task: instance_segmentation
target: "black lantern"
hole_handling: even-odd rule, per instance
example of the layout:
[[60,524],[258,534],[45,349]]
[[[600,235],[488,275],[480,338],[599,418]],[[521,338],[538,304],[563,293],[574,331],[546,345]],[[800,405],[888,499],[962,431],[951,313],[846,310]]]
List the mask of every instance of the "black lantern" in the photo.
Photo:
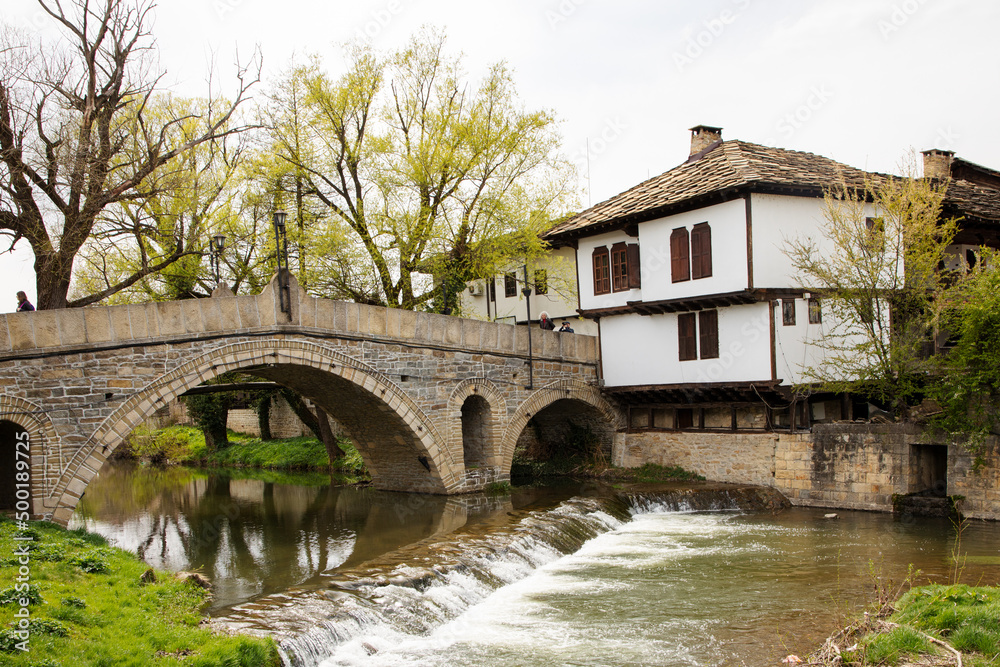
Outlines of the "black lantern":
[[283,211],[279,210],[273,213],[273,219],[275,231],[276,253],[276,259],[278,275],[279,295],[280,308],[282,312],[291,315],[290,297],[288,283],[288,258],[286,228],[285,222],[287,214]]
[[217,286],[221,283],[221,257],[225,247],[226,236],[222,233],[213,235],[210,245],[210,253],[215,281]]

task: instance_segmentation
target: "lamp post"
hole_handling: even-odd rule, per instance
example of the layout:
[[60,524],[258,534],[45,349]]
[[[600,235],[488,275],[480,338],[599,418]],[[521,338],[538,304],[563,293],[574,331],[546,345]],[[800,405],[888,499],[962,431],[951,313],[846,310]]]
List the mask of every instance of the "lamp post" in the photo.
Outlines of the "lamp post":
[[285,220],[287,215],[284,211],[278,210],[273,213],[273,219],[275,231],[276,253],[276,260],[277,266],[280,310],[290,316],[291,314],[289,287],[287,282],[288,262],[287,241]]
[[526,304],[526,315],[528,331],[528,354],[529,376],[529,381],[527,389],[533,389],[533,364],[532,345],[531,328],[532,330],[530,311],[530,297],[532,293],[531,285],[528,280],[528,267],[526,263],[523,268],[524,274],[524,280],[521,292],[525,298]]
[[223,233],[213,235],[210,245],[210,253],[216,287],[221,283],[221,269],[220,264],[221,260],[221,256],[224,250],[226,237]]

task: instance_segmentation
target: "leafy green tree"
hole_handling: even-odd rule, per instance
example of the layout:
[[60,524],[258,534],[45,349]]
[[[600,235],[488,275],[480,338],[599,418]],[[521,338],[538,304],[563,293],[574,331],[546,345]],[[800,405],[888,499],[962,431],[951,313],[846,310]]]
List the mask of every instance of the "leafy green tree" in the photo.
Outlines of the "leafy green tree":
[[[141,302],[190,298],[209,295],[215,287],[214,277],[208,262],[210,237],[215,233],[225,234],[231,248],[239,250],[241,241],[249,235],[241,218],[243,203],[241,187],[246,171],[247,134],[242,133],[215,138],[196,145],[174,160],[169,169],[164,168],[151,174],[144,183],[148,195],[136,201],[124,201],[109,204],[78,257],[73,293],[80,296],[108,294],[107,303]],[[159,96],[149,100],[145,114],[162,122],[178,118],[174,129],[184,137],[192,140],[201,130],[199,119],[210,111],[208,101]],[[241,277],[234,263],[225,264],[225,259],[234,255],[232,251],[223,254],[223,275],[239,282]],[[145,273],[144,267],[164,264],[169,257],[179,258],[153,273]]]
[[933,425],[964,441],[969,450],[977,454],[982,452],[987,436],[1000,434],[1000,267],[1000,254],[982,247],[979,260],[949,301],[943,317],[944,327],[951,335],[954,346],[941,358],[928,394],[942,407],[942,412],[931,421]]
[[785,251],[797,271],[800,283],[823,300],[825,336],[815,343],[825,351],[822,362],[804,369],[804,376],[828,391],[856,391],[904,416],[908,400],[921,390],[928,365],[925,345],[938,330],[944,302],[957,277],[941,268],[957,229],[957,220],[942,218],[941,211],[947,185],[916,177],[915,161],[912,157],[902,165],[903,177],[870,175],[860,188],[842,185],[826,194],[824,212],[826,220],[821,239],[798,238],[787,241]]
[[512,256],[533,256],[545,250],[537,235],[549,223],[549,212],[566,204],[570,166],[557,156],[558,139],[552,114],[544,111],[525,111],[518,102],[510,74],[503,65],[494,65],[478,87],[466,81],[459,59],[445,56],[443,36],[423,33],[401,50],[384,56],[360,45],[349,50],[349,69],[334,81],[314,63],[291,70],[271,102],[270,123],[275,152],[289,167],[284,176],[298,212],[300,200],[318,202],[324,214],[315,223],[312,275],[306,281],[313,291],[329,296],[408,309],[427,308],[437,293],[433,281],[420,275],[433,273],[451,296],[439,301],[437,308],[456,306],[454,295],[467,279],[491,275]]
[[[55,44],[33,43],[30,37],[9,27],[2,34],[0,48],[0,232],[14,243],[25,238],[34,252],[38,309],[49,309],[92,304],[188,256],[182,245],[147,258],[129,275],[97,292],[68,299],[75,260],[86,243],[96,237],[106,244],[143,234],[143,226],[117,226],[104,212],[112,205],[136,205],[157,193],[160,173],[197,146],[248,129],[236,116],[256,78],[242,71],[233,100],[213,99],[195,116],[158,116],[152,103],[159,83],[149,60],[153,45],[149,29],[153,4],[150,0],[38,0],[42,9],[61,30],[65,40]],[[198,128],[193,133],[185,129],[194,119]]]

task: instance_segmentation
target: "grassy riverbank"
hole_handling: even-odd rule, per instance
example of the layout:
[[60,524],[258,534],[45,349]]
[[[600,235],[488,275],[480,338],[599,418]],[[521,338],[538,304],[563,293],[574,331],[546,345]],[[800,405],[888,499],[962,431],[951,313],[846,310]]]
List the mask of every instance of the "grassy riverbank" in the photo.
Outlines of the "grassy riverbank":
[[171,572],[155,572],[155,581],[143,583],[142,576],[150,568],[129,552],[109,546],[102,537],[82,531],[68,531],[49,523],[31,523],[23,531],[10,519],[0,519],[0,666],[45,667],[86,665],[111,667],[153,665],[257,667],[282,664],[273,641],[257,637],[218,635],[201,625],[203,617],[200,610],[208,599],[209,592],[193,583],[178,580]]
[[894,602],[885,604],[881,609],[869,611],[829,639],[823,647],[807,659],[804,664],[813,665],[851,667],[866,667],[880,665],[942,667],[961,664],[965,667],[984,667],[997,665],[1000,660],[1000,589],[993,587],[973,587],[962,584],[928,585],[911,589]]
[[204,437],[200,429],[186,426],[171,426],[163,429],[137,429],[123,446],[121,453],[123,457],[161,465],[178,464],[202,467],[257,468],[272,470],[304,470],[337,473],[345,476],[345,483],[369,480],[361,456],[348,438],[338,438],[338,445],[343,453],[332,465],[323,443],[314,437],[299,437],[264,441],[257,437],[232,431],[228,432],[229,446],[211,452],[206,446]]

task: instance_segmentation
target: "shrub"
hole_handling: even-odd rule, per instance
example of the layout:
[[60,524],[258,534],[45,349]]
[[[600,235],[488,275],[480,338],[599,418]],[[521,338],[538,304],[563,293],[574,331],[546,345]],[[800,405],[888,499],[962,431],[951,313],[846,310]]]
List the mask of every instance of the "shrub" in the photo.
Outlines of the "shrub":
[[0,591],[0,606],[13,605],[20,606],[20,600],[25,599],[29,600],[29,605],[38,605],[44,602],[37,584],[29,584],[26,589],[18,590],[16,586],[10,586]]
[[68,562],[78,567],[85,572],[94,574],[97,573],[106,573],[110,571],[109,563],[107,562],[105,554],[98,551],[92,551],[71,558]]

